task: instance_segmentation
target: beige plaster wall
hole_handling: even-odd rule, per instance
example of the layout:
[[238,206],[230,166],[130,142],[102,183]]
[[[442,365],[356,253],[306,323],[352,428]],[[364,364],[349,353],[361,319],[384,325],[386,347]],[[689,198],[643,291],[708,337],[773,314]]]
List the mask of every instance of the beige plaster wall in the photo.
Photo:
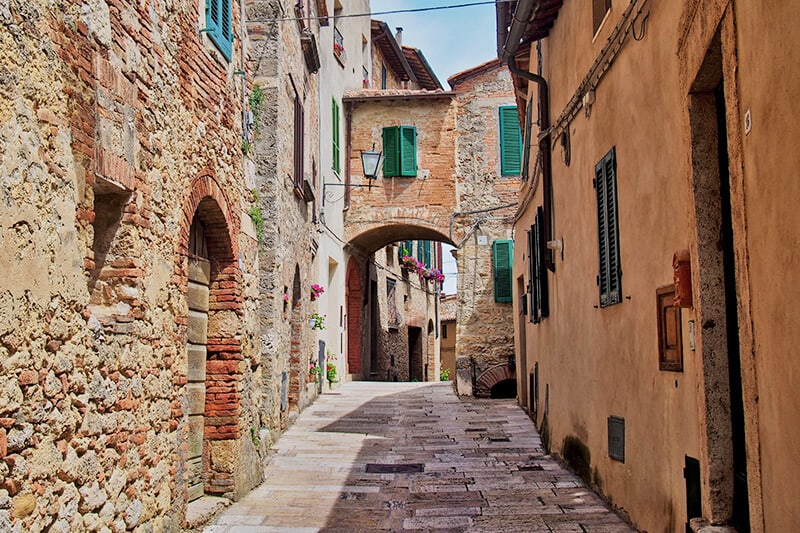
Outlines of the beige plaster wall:
[[[548,417],[542,429],[554,452],[563,453],[564,437],[574,437],[587,446],[591,456],[591,479],[613,503],[625,509],[639,528],[650,531],[683,532],[685,519],[684,455],[700,458],[698,407],[699,360],[689,348],[688,321],[694,318],[691,310],[683,309],[684,372],[659,371],[657,341],[656,288],[672,283],[672,253],[689,245],[693,232],[688,220],[690,203],[685,178],[689,169],[680,112],[683,102],[676,80],[679,68],[674,48],[680,5],[652,2],[645,38],[640,42],[629,39],[596,89],[596,100],[587,114],[583,109],[570,123],[571,163],[567,167],[561,146],[554,141],[553,160],[554,237],[563,241],[564,255],[556,254],[556,273],[548,274],[550,290],[550,316],[538,325],[525,321],[527,367],[530,372],[538,361],[540,390],[539,425]],[[548,39],[543,41],[544,75],[550,85],[552,120],[559,116],[622,15],[623,3],[617,1],[593,43],[591,11],[575,1],[564,5]],[[598,268],[596,195],[592,184],[595,164],[614,146],[616,150],[623,303],[600,309],[596,279]],[[515,279],[521,275],[528,280],[526,232],[534,221],[535,207],[543,204],[540,178],[523,185],[522,198],[534,182],[538,187],[528,208],[515,225]],[[607,418],[611,415],[625,418],[625,462],[612,461],[608,455]],[[519,309],[519,299],[515,299],[515,316]]]
[[739,108],[736,112],[739,123],[744,128],[745,112],[750,111],[752,129],[741,138],[745,212],[747,227],[747,262],[749,273],[756,386],[757,416],[760,449],[764,531],[788,531],[796,528],[800,517],[796,495],[800,493],[800,484],[792,451],[800,439],[800,426],[796,423],[800,409],[800,363],[797,357],[797,347],[800,340],[800,325],[793,309],[800,284],[800,274],[796,267],[798,256],[798,239],[800,184],[796,178],[800,162],[800,153],[795,146],[800,134],[797,118],[800,71],[792,66],[800,64],[800,6],[795,2],[771,2],[767,5],[757,6],[747,2],[737,2],[734,6],[738,61],[737,82],[739,94]]

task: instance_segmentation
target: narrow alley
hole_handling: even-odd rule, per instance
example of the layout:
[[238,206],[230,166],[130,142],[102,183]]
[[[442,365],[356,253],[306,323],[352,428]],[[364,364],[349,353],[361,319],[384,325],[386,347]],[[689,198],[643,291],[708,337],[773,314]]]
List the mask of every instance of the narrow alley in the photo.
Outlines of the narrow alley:
[[401,531],[574,532],[617,533],[634,531],[579,479],[546,454],[532,422],[513,400],[458,399],[450,383],[398,383],[352,382],[322,396],[299,416],[296,423],[280,437],[265,470],[265,482],[228,509],[203,530],[208,533],[347,531]]

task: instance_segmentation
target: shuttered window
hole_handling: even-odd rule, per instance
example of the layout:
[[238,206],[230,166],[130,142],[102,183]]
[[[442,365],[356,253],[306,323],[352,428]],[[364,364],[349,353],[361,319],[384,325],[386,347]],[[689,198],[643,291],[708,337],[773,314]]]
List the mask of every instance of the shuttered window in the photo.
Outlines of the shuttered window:
[[495,302],[512,302],[512,271],[513,241],[509,240],[496,240],[493,244],[494,285],[494,298]]
[[600,307],[607,307],[621,302],[621,275],[617,196],[616,157],[615,147],[595,166],[595,173],[594,186],[596,191],[598,224],[599,271],[597,278],[597,282],[599,289]]
[[534,323],[540,323],[544,317],[549,316],[549,293],[547,269],[544,259],[547,252],[544,231],[544,213],[543,206],[538,206],[535,221],[531,227],[528,236],[529,277],[530,321]]
[[431,255],[431,241],[417,241],[417,259],[427,268],[431,268],[432,264]]
[[522,139],[516,106],[501,106],[499,110],[500,138],[501,175],[520,175],[522,156]]
[[402,261],[404,256],[412,256],[413,248],[413,241],[401,241],[398,251],[398,261]]
[[383,128],[383,146],[384,158],[383,173],[384,177],[412,177],[417,175],[416,127],[411,126],[395,126]]
[[303,191],[304,169],[304,108],[300,96],[296,94],[294,104],[294,185],[299,191]]
[[211,39],[226,59],[230,62],[232,54],[232,46],[233,38],[232,27],[231,0],[206,0],[206,26],[205,30]]
[[332,101],[332,168],[338,175],[340,172],[340,152],[341,154],[340,145],[340,109],[335,97]]

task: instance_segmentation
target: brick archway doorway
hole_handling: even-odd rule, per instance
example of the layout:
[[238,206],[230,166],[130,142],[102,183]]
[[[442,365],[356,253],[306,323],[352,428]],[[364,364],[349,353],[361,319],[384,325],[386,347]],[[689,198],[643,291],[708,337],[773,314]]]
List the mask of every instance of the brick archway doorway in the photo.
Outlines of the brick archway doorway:
[[201,176],[193,182],[192,192],[183,205],[183,219],[177,256],[181,287],[187,295],[186,315],[177,322],[186,324],[185,344],[187,359],[185,370],[185,387],[177,393],[184,398],[187,410],[176,413],[178,425],[186,427],[187,442],[180,444],[178,454],[188,474],[188,484],[181,480],[179,486],[187,490],[187,502],[206,494],[233,497],[238,487],[236,483],[237,470],[220,459],[239,454],[240,424],[240,399],[238,390],[243,370],[243,359],[240,341],[242,304],[241,277],[236,256],[235,240],[231,238],[236,223],[231,217],[225,196],[211,176]]

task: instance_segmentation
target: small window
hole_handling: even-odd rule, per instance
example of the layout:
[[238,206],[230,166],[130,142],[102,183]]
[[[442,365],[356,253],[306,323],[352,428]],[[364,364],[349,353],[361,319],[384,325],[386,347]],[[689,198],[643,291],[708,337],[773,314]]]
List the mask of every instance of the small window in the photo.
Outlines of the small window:
[[499,109],[501,168],[501,175],[520,175],[522,157],[522,139],[518,115],[516,106],[501,106]]
[[595,173],[594,186],[596,191],[598,226],[599,271],[597,278],[597,284],[599,289],[600,307],[606,307],[620,303],[622,299],[619,232],[618,219],[616,166],[615,148],[612,148],[595,167]]
[[509,240],[498,240],[493,242],[494,287],[495,302],[512,302],[512,271],[513,241]]
[[530,299],[530,321],[534,323],[540,323],[542,319],[549,316],[549,290],[546,264],[544,260],[547,252],[544,231],[544,213],[543,206],[538,206],[535,221],[528,234],[529,287],[528,291]]
[[442,338],[447,339],[448,331],[448,327],[447,329],[448,324],[444,323],[441,325],[442,329]]
[[593,20],[593,28],[592,35],[596,34],[606,15],[611,8],[612,0],[592,0]]
[[395,126],[383,128],[383,146],[384,158],[383,173],[384,177],[413,177],[417,175],[416,138],[417,134],[415,126]]
[[382,61],[381,66],[381,89],[387,89],[387,70],[386,66]]
[[659,351],[659,369],[663,371],[670,371],[683,372],[682,334],[681,325],[680,308],[674,306],[675,286],[669,285],[656,290],[657,304]]
[[332,101],[332,167],[335,173],[340,174],[340,109],[335,97]]
[[230,61],[232,56],[232,44],[233,40],[231,2],[230,0],[206,0],[206,26],[205,30],[216,46],[227,60]]

